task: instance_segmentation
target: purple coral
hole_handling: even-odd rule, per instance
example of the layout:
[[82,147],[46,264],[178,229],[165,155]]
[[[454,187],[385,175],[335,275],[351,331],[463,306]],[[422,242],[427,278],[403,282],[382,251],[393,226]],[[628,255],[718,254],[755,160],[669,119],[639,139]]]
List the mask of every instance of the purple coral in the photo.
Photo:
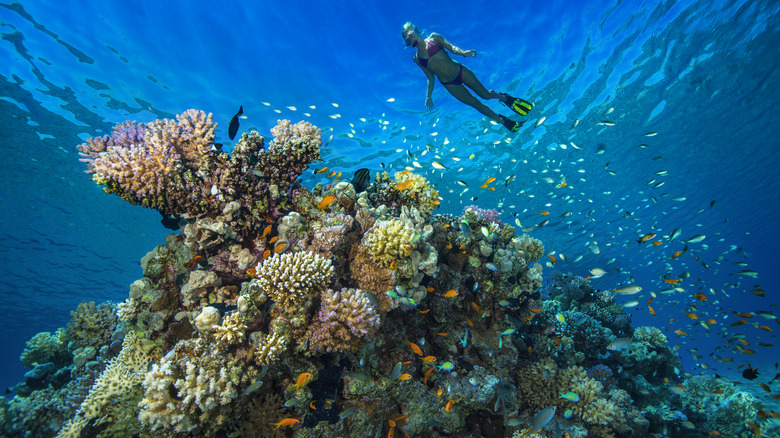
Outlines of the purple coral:
[[344,288],[339,291],[327,290],[322,293],[322,301],[321,308],[315,320],[309,328],[307,335],[309,339],[309,349],[316,353],[350,351],[355,351],[361,346],[363,338],[373,333],[378,329],[380,322],[380,317],[376,310],[369,300],[365,292],[359,289],[348,289]]
[[503,222],[499,218],[499,212],[494,209],[482,209],[475,205],[469,205],[464,208],[464,212],[470,209],[480,218],[490,223],[495,223],[499,225],[499,226],[503,226]]
[[595,379],[602,383],[606,392],[609,392],[617,383],[614,377],[612,369],[605,365],[601,364],[593,366],[587,372],[588,377]]

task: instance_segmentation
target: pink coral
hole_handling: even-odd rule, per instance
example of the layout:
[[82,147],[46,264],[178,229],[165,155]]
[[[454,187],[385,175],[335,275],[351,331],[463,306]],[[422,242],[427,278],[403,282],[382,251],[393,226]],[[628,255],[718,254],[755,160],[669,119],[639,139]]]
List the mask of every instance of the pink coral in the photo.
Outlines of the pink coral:
[[378,329],[380,322],[380,317],[376,310],[369,300],[365,292],[359,289],[348,289],[344,288],[339,291],[327,290],[322,293],[322,301],[321,308],[315,320],[309,328],[307,335],[309,339],[309,349],[316,353],[348,351],[356,351],[362,343],[363,337],[370,335]]
[[82,161],[89,163],[87,173],[93,174],[93,178],[98,184],[106,186],[106,192],[114,192],[134,203],[142,203],[145,198],[148,205],[157,208],[165,204],[154,197],[165,197],[172,178],[185,167],[197,168],[205,161],[210,151],[216,125],[212,121],[212,116],[201,111],[191,109],[177,116],[177,120],[157,120],[147,125],[138,125],[134,122],[128,122],[115,126],[111,137],[93,138],[78,147]]

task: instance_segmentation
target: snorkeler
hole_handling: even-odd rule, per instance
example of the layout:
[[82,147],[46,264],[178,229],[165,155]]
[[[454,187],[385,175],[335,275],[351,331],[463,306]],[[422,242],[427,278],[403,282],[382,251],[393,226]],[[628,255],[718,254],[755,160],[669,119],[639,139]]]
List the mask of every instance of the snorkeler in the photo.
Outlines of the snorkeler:
[[414,57],[415,62],[423,71],[427,78],[427,89],[425,105],[429,111],[433,108],[432,94],[434,85],[433,79],[435,75],[449,93],[462,102],[471,106],[484,115],[494,120],[514,132],[518,131],[525,122],[516,122],[505,116],[496,113],[471,94],[466,87],[470,88],[480,97],[487,100],[497,99],[519,114],[525,116],[532,108],[532,104],[524,100],[491,90],[487,90],[471,70],[463,65],[452,60],[443,48],[457,55],[468,57],[473,57],[477,54],[475,50],[463,50],[453,45],[440,35],[432,32],[426,39],[421,38],[419,29],[409,21],[403,25],[402,36],[407,46],[417,48]]

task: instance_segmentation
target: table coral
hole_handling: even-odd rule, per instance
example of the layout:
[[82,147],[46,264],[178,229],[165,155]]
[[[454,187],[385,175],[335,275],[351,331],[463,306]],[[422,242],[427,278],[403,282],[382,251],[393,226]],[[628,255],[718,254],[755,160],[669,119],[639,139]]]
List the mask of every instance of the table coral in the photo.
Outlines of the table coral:
[[362,344],[365,338],[371,335],[378,329],[381,318],[363,290],[344,288],[339,291],[329,290],[323,291],[321,295],[321,307],[315,320],[309,328],[309,349],[317,353],[347,351],[356,351]]

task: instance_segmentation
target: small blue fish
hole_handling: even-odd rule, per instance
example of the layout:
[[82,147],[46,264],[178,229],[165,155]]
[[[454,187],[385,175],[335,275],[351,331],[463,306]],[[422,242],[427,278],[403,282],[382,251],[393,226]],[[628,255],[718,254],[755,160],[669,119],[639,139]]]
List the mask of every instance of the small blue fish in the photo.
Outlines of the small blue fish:
[[523,424],[525,422],[524,421],[517,417],[513,417],[508,419],[506,424],[510,427],[517,427]]
[[395,381],[397,378],[401,373],[403,365],[402,362],[398,362],[394,367],[389,376],[389,377],[391,381]]
[[400,298],[400,295],[394,290],[389,290],[388,292],[387,290],[387,295],[390,297],[395,299]]
[[339,418],[342,419],[342,420],[347,418],[352,415],[355,411],[355,409],[351,407],[348,408],[344,410],[339,414]]
[[515,333],[515,329],[511,328],[503,331],[500,335],[503,336],[510,335],[514,333]]
[[490,263],[490,262],[485,264],[485,267],[490,270],[495,272],[499,271],[499,269],[494,263]]
[[570,419],[572,417],[573,413],[574,412],[570,409],[568,409],[564,412],[564,416],[566,419]]
[[463,348],[465,348],[467,344],[468,334],[468,328],[466,328],[465,331],[465,333],[463,337],[459,337],[460,341],[459,343],[461,344]]
[[476,292],[479,287],[479,283],[477,282],[476,281],[473,287],[473,290],[471,291]]

